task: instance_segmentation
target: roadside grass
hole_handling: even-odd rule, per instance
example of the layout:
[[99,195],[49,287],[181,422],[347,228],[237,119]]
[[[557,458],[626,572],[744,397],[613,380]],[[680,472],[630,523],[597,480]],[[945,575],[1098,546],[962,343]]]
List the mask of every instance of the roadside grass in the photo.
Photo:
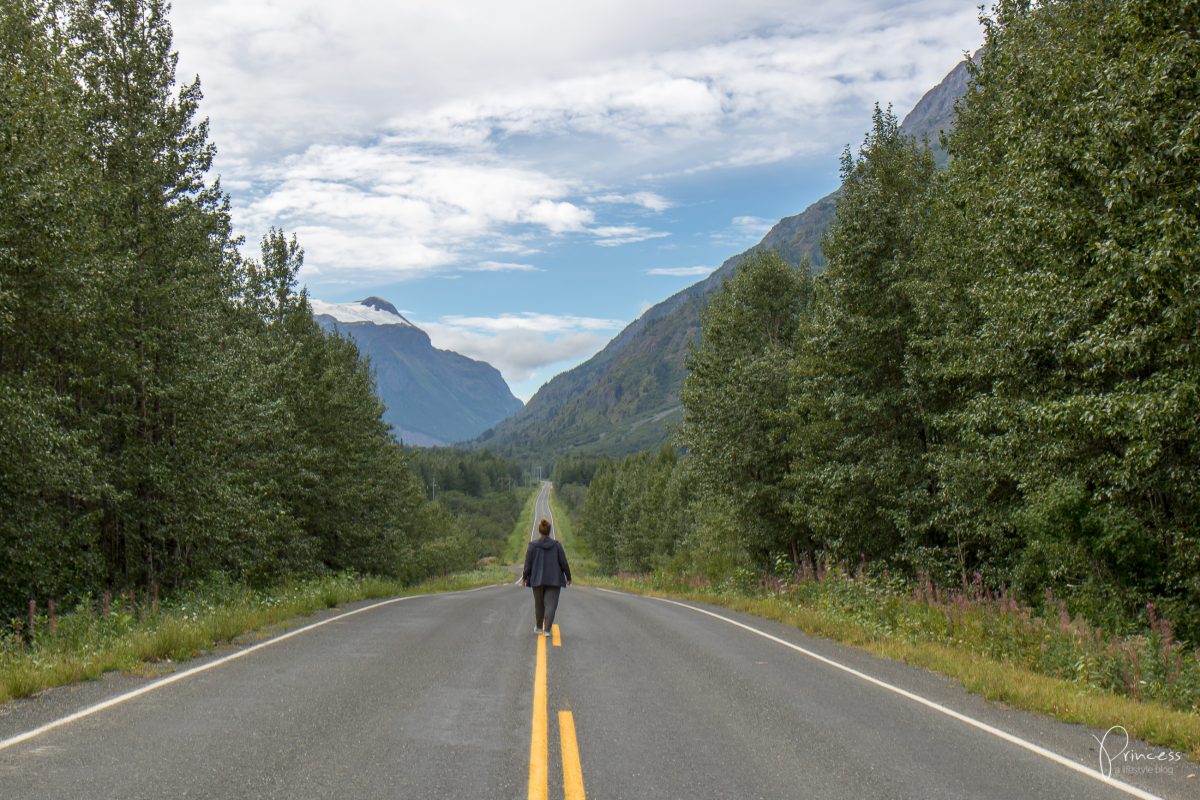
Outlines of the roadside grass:
[[651,575],[584,578],[580,583],[646,595],[701,602],[776,620],[811,634],[863,649],[876,655],[921,667],[956,680],[969,691],[1013,707],[1104,730],[1117,723],[1144,741],[1200,758],[1200,653],[1181,647],[1161,624],[1145,636],[1113,637],[1070,617],[1052,600],[1050,612],[1038,613],[1011,600],[970,591],[927,596],[928,586],[907,593],[901,584],[831,572],[786,582],[770,579],[754,586]]
[[559,501],[556,492],[552,486],[549,496],[549,504],[556,528],[555,535],[565,547],[584,555],[584,548],[581,541],[577,540],[574,535],[572,518]]
[[549,497],[550,506],[557,529],[556,535],[560,540],[567,552],[572,568],[573,577],[584,577],[595,572],[595,564],[591,557],[585,542],[574,534],[572,516],[558,499],[555,491],[552,487]]
[[511,564],[519,564],[523,562],[532,527],[536,501],[541,485],[534,487],[509,537],[505,551],[505,562]]
[[35,620],[37,632],[30,645],[25,622],[20,636],[12,627],[0,634],[0,703],[78,681],[93,680],[112,670],[148,675],[169,671],[172,663],[184,661],[224,643],[234,642],[251,633],[260,639],[300,625],[314,612],[356,601],[466,589],[510,581],[511,574],[502,567],[494,566],[408,585],[393,580],[344,574],[296,581],[259,592],[230,582],[214,581],[162,603],[132,600],[128,595],[114,599],[106,616],[91,602],[57,617],[52,633],[50,619],[44,615]]

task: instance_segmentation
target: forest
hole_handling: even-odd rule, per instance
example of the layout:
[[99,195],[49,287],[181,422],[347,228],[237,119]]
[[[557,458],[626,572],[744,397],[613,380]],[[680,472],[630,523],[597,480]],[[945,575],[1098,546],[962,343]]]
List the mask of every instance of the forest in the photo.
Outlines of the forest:
[[246,256],[230,222],[230,198],[210,175],[215,148],[197,111],[202,97],[198,80],[178,82],[167,4],[158,0],[4,0],[0,26],[0,620],[20,615],[29,600],[57,600],[61,609],[111,591],[169,591],[215,577],[258,587],[289,577],[354,572],[411,581],[474,565],[482,545],[463,516],[434,501],[382,419],[370,369],[350,342],[321,332],[296,281],[304,256],[297,240],[276,229],[263,233],[257,257]]
[[827,267],[813,278],[769,253],[749,259],[715,296],[704,317],[702,343],[691,351],[676,447],[591,466],[579,530],[600,566],[611,572],[661,571],[717,579],[742,571],[815,573],[835,564],[850,573],[903,577],[914,585],[962,586],[1035,605],[1065,602],[1073,614],[1118,628],[1170,618],[1182,639],[1200,641],[1200,139],[1200,5],[1144,1],[1064,0],[1036,3],[1002,0],[984,19],[986,39],[952,133],[943,141],[950,162],[938,169],[927,144],[903,136],[890,109],[877,109],[861,148],[843,155],[836,218],[822,245]]

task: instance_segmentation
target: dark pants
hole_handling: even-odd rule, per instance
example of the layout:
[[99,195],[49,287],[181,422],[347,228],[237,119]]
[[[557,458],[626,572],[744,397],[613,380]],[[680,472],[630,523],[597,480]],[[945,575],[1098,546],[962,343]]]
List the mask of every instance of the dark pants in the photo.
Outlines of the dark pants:
[[537,628],[550,629],[553,623],[558,603],[561,586],[538,586],[532,588],[535,604],[535,624]]

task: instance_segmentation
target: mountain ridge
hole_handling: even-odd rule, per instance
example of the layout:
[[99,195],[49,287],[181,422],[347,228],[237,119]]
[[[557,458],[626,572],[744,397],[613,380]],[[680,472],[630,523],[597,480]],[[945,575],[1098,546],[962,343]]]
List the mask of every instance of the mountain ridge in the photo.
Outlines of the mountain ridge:
[[492,365],[452,351],[434,348],[428,334],[406,318],[388,301],[372,295],[357,303],[337,304],[310,299],[316,321],[324,330],[352,339],[370,364],[375,375],[377,391],[386,408],[383,417],[403,442],[420,446],[437,446],[468,441],[524,406],[512,393],[500,372]]

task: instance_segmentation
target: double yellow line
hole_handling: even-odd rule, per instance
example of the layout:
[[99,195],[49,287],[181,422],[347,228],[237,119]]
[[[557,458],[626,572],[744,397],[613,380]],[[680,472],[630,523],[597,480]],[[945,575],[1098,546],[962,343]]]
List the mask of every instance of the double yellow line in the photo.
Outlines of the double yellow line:
[[[547,668],[546,637],[538,636],[537,643],[529,767],[528,800],[548,800],[548,776],[549,744],[547,702]],[[585,800],[585,796],[575,727],[572,712],[563,710],[558,712],[558,716],[563,772],[564,800]],[[553,646],[561,646],[561,638],[558,626],[554,624],[552,628]]]

